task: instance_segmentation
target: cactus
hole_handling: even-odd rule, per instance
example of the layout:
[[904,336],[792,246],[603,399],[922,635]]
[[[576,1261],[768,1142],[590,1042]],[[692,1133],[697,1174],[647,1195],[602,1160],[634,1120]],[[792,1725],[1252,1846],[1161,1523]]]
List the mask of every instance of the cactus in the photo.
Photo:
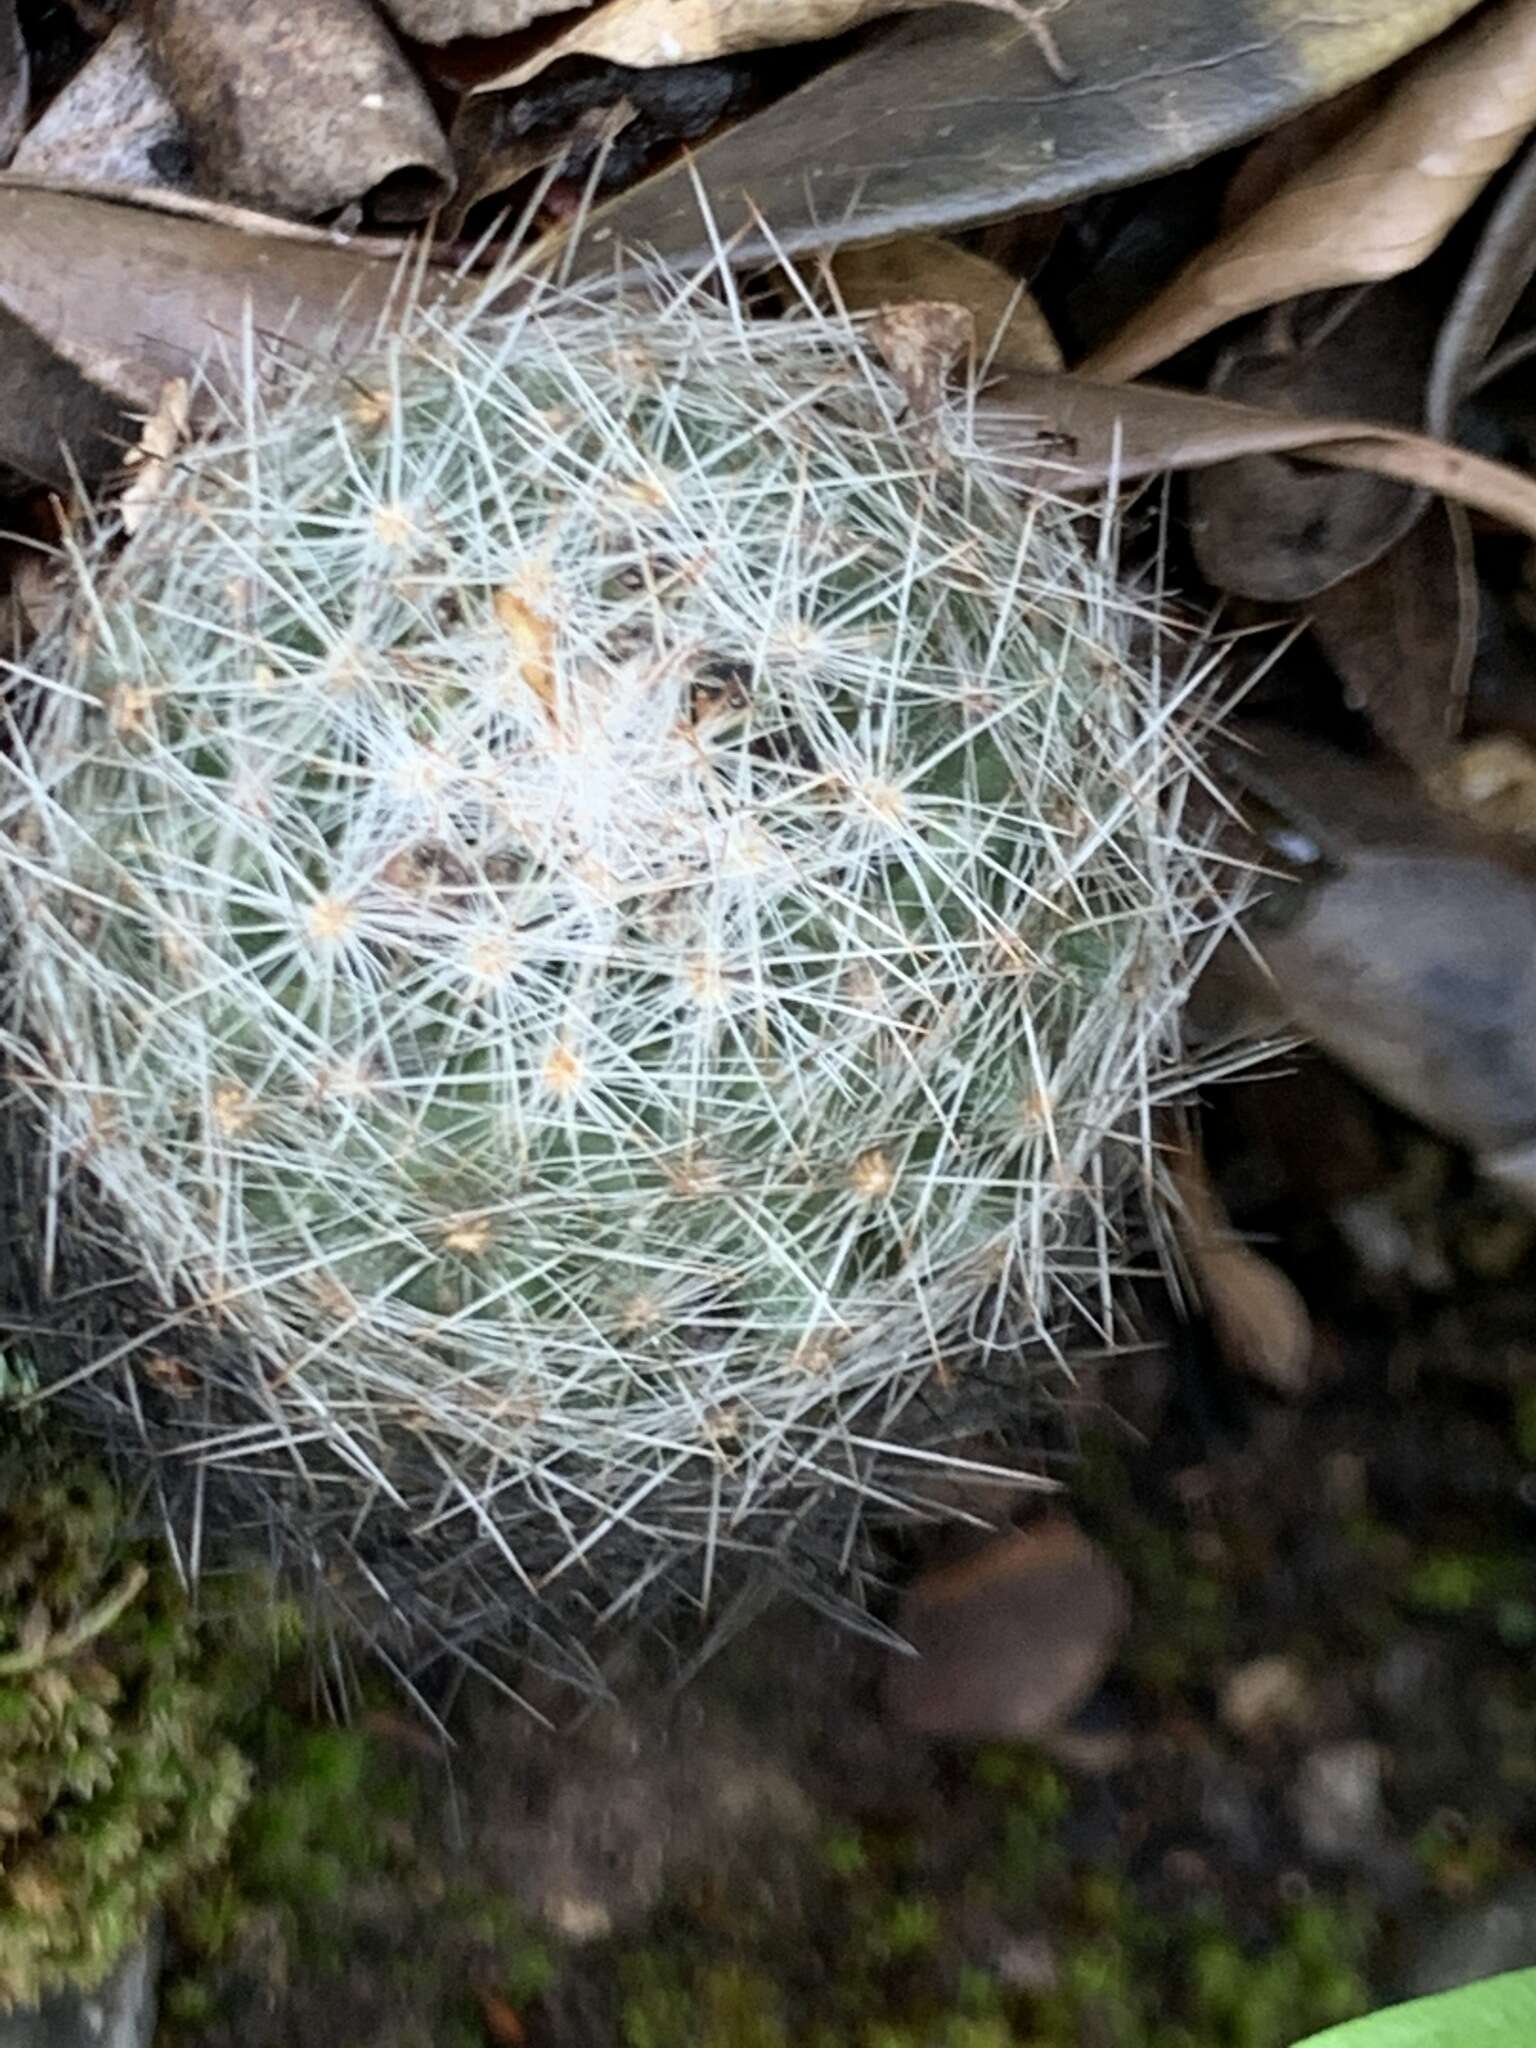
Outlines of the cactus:
[[5,1043],[35,1195],[27,1211],[36,1294],[67,1341],[44,1372],[102,1425],[281,1525],[308,1557],[450,1633],[566,1602],[584,1626],[680,1594],[706,1606],[743,1562],[849,1571],[863,1511],[908,1503],[966,1434],[1021,1407],[1042,1353],[1076,1317],[1108,1336],[1123,1194],[1153,1173],[1148,1103],[1174,1076],[1181,994],[1226,913],[1206,835],[1191,822],[1209,651],[1188,646],[1171,669],[1157,594],[1117,580],[1108,513],[1019,495],[967,439],[968,393],[919,435],[858,321],[807,307],[761,322],[693,287],[638,306],[545,293],[497,323],[421,314],[344,374],[314,366],[250,388],[125,547],[104,530],[79,540],[69,612],[17,669],[0,872],[11,939]]

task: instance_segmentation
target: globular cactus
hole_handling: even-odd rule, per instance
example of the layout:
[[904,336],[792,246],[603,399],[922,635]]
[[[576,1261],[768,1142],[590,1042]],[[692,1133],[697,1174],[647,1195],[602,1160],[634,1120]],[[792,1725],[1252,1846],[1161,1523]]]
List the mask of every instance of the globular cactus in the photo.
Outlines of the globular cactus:
[[44,1374],[198,1480],[196,1502],[254,1502],[322,1566],[359,1566],[376,1589],[448,1633],[553,1601],[593,1620],[680,1592],[707,1602],[742,1559],[850,1566],[862,1507],[899,1507],[975,1428],[1016,1412],[1042,1353],[1076,1314],[1107,1331],[1122,1193],[1152,1170],[1148,1103],[1174,1070],[1180,996],[1224,913],[1210,852],[1188,818],[1205,656],[1164,672],[1167,627],[1150,595],[1117,582],[1106,515],[1014,493],[967,441],[965,394],[920,433],[857,321],[807,309],[759,322],[697,290],[605,307],[548,292],[494,325],[420,316],[361,364],[286,376],[187,457],[144,531],[80,543],[77,596],[14,677],[2,876],[10,930],[7,1064],[33,1158],[37,1289],[73,1350],[47,1352]]

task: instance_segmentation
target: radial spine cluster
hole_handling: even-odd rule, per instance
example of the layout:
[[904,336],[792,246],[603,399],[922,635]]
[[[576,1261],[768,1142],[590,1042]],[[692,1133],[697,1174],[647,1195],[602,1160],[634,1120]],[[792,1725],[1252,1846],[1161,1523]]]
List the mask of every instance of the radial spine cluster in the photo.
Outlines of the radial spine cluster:
[[34,1203],[35,1288],[72,1348],[47,1376],[198,1481],[194,1496],[261,1503],[323,1565],[345,1555],[393,1600],[420,1598],[449,1630],[568,1592],[589,1617],[621,1613],[654,1592],[708,1601],[726,1564],[806,1550],[846,1567],[861,1508],[899,1506],[979,1423],[1005,1412],[1074,1319],[1108,1335],[1122,1193],[1151,1172],[1150,1105],[1175,1073],[1180,998],[1225,915],[1209,849],[1188,820],[1209,652],[1168,669],[1159,606],[1117,579],[1108,515],[1023,495],[967,444],[964,395],[931,434],[909,431],[902,395],[855,321],[808,307],[762,322],[697,287],[643,303],[585,304],[553,291],[492,324],[424,315],[350,371],[286,374],[188,456],[142,532],[77,545],[69,610],[12,675],[0,869],[9,945],[4,1049]]

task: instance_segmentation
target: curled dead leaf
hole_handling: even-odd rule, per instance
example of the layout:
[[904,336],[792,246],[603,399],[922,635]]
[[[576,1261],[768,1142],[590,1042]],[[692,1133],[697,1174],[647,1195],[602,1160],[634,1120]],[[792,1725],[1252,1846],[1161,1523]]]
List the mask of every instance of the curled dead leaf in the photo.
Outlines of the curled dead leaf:
[[317,218],[368,195],[375,218],[400,224],[425,220],[453,189],[448,145],[424,90],[397,43],[371,8],[351,0],[310,0],[297,10],[285,0],[247,0],[236,9],[223,0],[157,0],[148,22],[156,62],[192,136],[202,183],[218,194],[299,219]]
[[1416,63],[1381,109],[1194,261],[1081,367],[1103,380],[1135,377],[1236,317],[1308,292],[1394,276],[1414,267],[1435,248],[1536,122],[1536,0],[1497,0]]
[[1452,435],[1461,401],[1475,390],[1488,369],[1499,336],[1536,272],[1536,144],[1527,142],[1522,159],[1513,169],[1489,214],[1440,329],[1431,366],[1425,404],[1425,423],[1436,434]]
[[592,0],[380,0],[384,10],[407,36],[428,44],[448,43],[466,37],[487,38],[513,33],[546,16],[592,5]]
[[[1310,599],[1383,556],[1425,510],[1426,497],[1376,473],[1300,463],[1274,453],[1255,453],[1197,474],[1187,492],[1191,538],[1201,571],[1216,588],[1271,604]],[[1293,300],[1245,328],[1219,358],[1206,388],[1213,394],[1303,418],[1329,418],[1359,408],[1380,425],[1412,431],[1422,427],[1425,384],[1434,343],[1435,311],[1415,279]]]
[[138,442],[124,459],[130,476],[119,503],[124,530],[131,534],[140,528],[150,509],[163,492],[171,474],[170,460],[187,439],[190,421],[190,385],[185,377],[167,379],[159,403],[143,424]]
[[994,369],[1061,370],[1062,354],[1049,325],[1025,287],[998,264],[938,235],[908,235],[890,242],[839,250],[830,263],[839,296],[852,311],[916,300],[947,303],[964,308],[972,317],[977,352]]
[[[476,87],[479,92],[506,90],[525,84],[553,63],[581,56],[640,69],[697,63],[752,50],[830,39],[885,16],[949,4],[949,0],[659,0],[610,0],[589,10],[531,56],[525,56]],[[1026,6],[1019,0],[962,0],[964,4],[990,9],[1033,26],[1060,65],[1047,21],[1063,0]]]
[[133,427],[113,398],[52,349],[46,340],[4,309],[4,282],[0,279],[0,463],[60,493],[71,493],[78,481],[95,482],[114,466]]
[[534,133],[522,132],[515,119],[515,101],[502,97],[464,99],[449,130],[449,143],[456,170],[457,190],[437,222],[438,233],[448,241],[460,234],[472,209],[485,200],[506,191],[534,173],[570,162],[587,163],[599,159],[637,117],[638,110],[628,97],[588,107],[563,124]]
[[1284,916],[1254,917],[1249,931],[1290,1022],[1389,1100],[1484,1160],[1536,1148],[1536,868],[1520,846],[1494,838],[1438,808],[1409,773],[1291,738],[1268,760],[1260,757],[1264,796],[1309,831],[1316,816],[1333,829],[1327,864],[1288,901]]
[[1433,505],[1386,554],[1313,598],[1307,613],[1314,637],[1345,688],[1346,701],[1366,714],[1377,734],[1401,759],[1426,772],[1445,760],[1461,728],[1477,644],[1480,601],[1468,516],[1459,506],[1443,501]]

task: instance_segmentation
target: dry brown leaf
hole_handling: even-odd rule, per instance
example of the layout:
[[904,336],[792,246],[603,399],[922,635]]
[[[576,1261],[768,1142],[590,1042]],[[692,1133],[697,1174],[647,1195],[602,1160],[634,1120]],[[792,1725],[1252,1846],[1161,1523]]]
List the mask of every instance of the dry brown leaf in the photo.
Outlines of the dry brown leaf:
[[1389,87],[1378,71],[1343,92],[1326,99],[1264,133],[1246,151],[1221,196],[1219,228],[1223,233],[1234,230],[1271,201],[1272,197],[1308,171],[1327,152],[1352,135],[1381,107]]
[[1496,343],[1536,272],[1536,145],[1531,145],[1506,180],[1482,228],[1475,251],[1463,271],[1440,327],[1425,396],[1424,423],[1435,434],[1452,436],[1461,400],[1474,390],[1489,367]]
[[[167,377],[205,375],[215,385],[239,374],[239,346],[248,321],[263,338],[281,338],[297,349],[351,352],[365,345],[404,298],[401,244],[357,241],[240,209],[168,193],[108,194],[0,173],[0,309],[102,391],[143,414],[154,411]],[[421,291],[454,289],[444,273],[427,272]],[[4,395],[11,366],[9,341],[0,350],[0,396]]]
[[1380,1094],[1488,1162],[1513,1156],[1536,1142],[1536,866],[1520,843],[1487,835],[1434,803],[1407,769],[1350,756],[1292,733],[1274,732],[1234,766],[1236,787],[1246,781],[1282,818],[1296,822],[1326,852],[1328,865],[1306,884],[1283,918],[1249,927],[1289,1020]]
[[1236,1236],[1230,1218],[1198,1152],[1187,1147],[1178,1154],[1170,1171],[1178,1200],[1176,1215],[1179,1238],[1223,1358],[1235,1369],[1290,1397],[1306,1392],[1309,1382],[1314,1339],[1310,1317],[1298,1289],[1271,1261]]
[[[699,62],[752,50],[831,38],[886,15],[921,11],[946,4],[948,0],[610,0],[582,17],[538,51],[475,87],[481,93],[510,89],[527,82],[555,62],[581,55],[641,69]],[[1049,17],[1064,0],[1040,0],[1040,4],[1024,5],[1022,0],[965,0],[968,4],[1015,17],[1032,33],[1057,76],[1066,75],[1049,28]]]
[[484,2029],[489,2042],[496,2048],[522,2048],[527,2040],[526,2029],[519,2013],[506,1999],[493,1991],[482,1989],[478,1995]]
[[1472,555],[1471,525],[1463,509],[1443,500],[1432,503],[1422,518],[1378,560],[1333,585],[1310,602],[1307,615],[1315,640],[1345,688],[1347,702],[1366,713],[1375,731],[1401,759],[1423,771],[1432,770],[1446,755],[1461,728],[1477,643],[1480,593]]
[[916,234],[888,242],[842,249],[832,259],[831,268],[840,297],[852,311],[910,300],[951,303],[965,308],[972,316],[979,355],[998,369],[1060,371],[1063,356],[1047,322],[1025,287],[999,265],[938,235]]
[[24,129],[29,95],[29,67],[27,47],[22,37],[16,15],[15,0],[0,0],[0,166],[8,161],[14,146]]
[[1208,249],[1082,367],[1102,380],[1136,377],[1199,338],[1243,314],[1307,292],[1399,275],[1431,253],[1536,122],[1536,0],[1496,0],[1418,62],[1379,112]]
[[[1486,836],[1428,802],[1422,780],[1399,762],[1363,758],[1292,728],[1263,721],[1245,724],[1241,739],[1219,740],[1214,748],[1226,789],[1257,804],[1261,843],[1275,850],[1270,834],[1277,823],[1285,836],[1312,842],[1322,858],[1322,872],[1346,866],[1362,854],[1395,853],[1411,847],[1422,853],[1462,857],[1486,855]],[[1305,886],[1308,863],[1304,858],[1296,880]]]
[[593,0],[380,0],[384,10],[407,36],[428,44],[445,44],[465,37],[488,38],[517,32],[540,18],[590,5]]
[[1437,491],[1536,539],[1536,480],[1519,470],[1425,436],[1361,420],[1306,418],[1167,387],[1113,384],[1074,374],[1015,372],[1004,377],[977,402],[976,436],[1006,462],[1021,487],[1073,488],[1199,467],[1258,452],[1288,452],[1318,462],[1363,469]]
[[0,276],[0,463],[58,492],[69,494],[79,480],[97,481],[115,464],[132,429],[114,398],[102,390],[5,309],[4,279]]
[[[1198,568],[1215,588],[1266,603],[1292,603],[1312,598],[1383,555],[1425,511],[1425,496],[1367,472],[1296,463],[1274,454],[1257,453],[1203,472],[1191,480],[1186,513]],[[1363,406],[1377,426],[1414,431],[1422,429],[1424,386],[1434,342],[1435,309],[1409,279],[1290,301],[1225,347],[1206,387],[1210,394],[1297,418],[1333,418]]]
[[520,134],[508,111],[515,113],[516,97],[506,98],[463,98],[449,130],[449,141],[456,169],[457,190],[438,218],[435,232],[447,242],[461,234],[468,215],[480,202],[506,191],[536,171],[573,158],[582,163],[603,152],[636,119],[637,109],[628,97],[584,109],[558,128]]
[[870,325],[871,340],[902,390],[917,422],[929,421],[940,403],[951,371],[974,347],[974,327],[967,309],[947,302],[904,301],[883,307]]
[[125,457],[125,467],[131,474],[119,502],[124,531],[131,534],[139,529],[155,501],[162,495],[171,474],[170,460],[188,438],[191,406],[189,381],[183,376],[167,380],[156,408],[144,421],[138,443]]
[[186,188],[191,178],[191,147],[179,115],[154,70],[140,8],[117,22],[116,26],[33,125],[16,150],[11,167],[38,177],[114,186]]
[[903,0],[662,0],[612,0],[582,16],[532,55],[523,58],[474,87],[477,95],[508,90],[525,84],[553,64],[579,55],[638,68],[680,65],[789,42],[829,38],[860,23],[899,10]]
[[766,262],[922,229],[948,232],[1024,212],[1040,213],[1112,188],[1130,186],[1237,143],[1380,70],[1475,6],[1477,0],[1354,0],[1319,10],[1315,0],[1210,0],[1170,7],[1127,7],[1124,0],[1044,0],[1005,12],[978,5],[919,9],[854,39],[793,89],[591,208],[569,258],[576,277],[612,272],[615,242],[683,266],[706,263],[724,240],[739,263]]
[[309,0],[299,9],[286,0],[248,0],[236,9],[225,0],[157,0],[148,22],[154,58],[191,133],[203,189],[298,219],[312,219],[369,196],[375,219],[403,225],[425,220],[453,189],[449,147],[424,89],[387,27],[362,0]]
[[497,590],[492,601],[495,615],[511,642],[513,660],[520,680],[534,693],[552,720],[556,716],[555,653],[556,630],[553,621],[531,601],[529,595],[508,585]]
[[[1292,1023],[1383,1096],[1439,1132],[1485,1157],[1532,1144],[1536,1131],[1536,892],[1531,879],[1497,859],[1422,851],[1410,842],[1400,850],[1370,849],[1310,889],[1303,911],[1283,930],[1260,933],[1258,943]],[[1405,835],[1414,818],[1407,802],[1402,811]]]

